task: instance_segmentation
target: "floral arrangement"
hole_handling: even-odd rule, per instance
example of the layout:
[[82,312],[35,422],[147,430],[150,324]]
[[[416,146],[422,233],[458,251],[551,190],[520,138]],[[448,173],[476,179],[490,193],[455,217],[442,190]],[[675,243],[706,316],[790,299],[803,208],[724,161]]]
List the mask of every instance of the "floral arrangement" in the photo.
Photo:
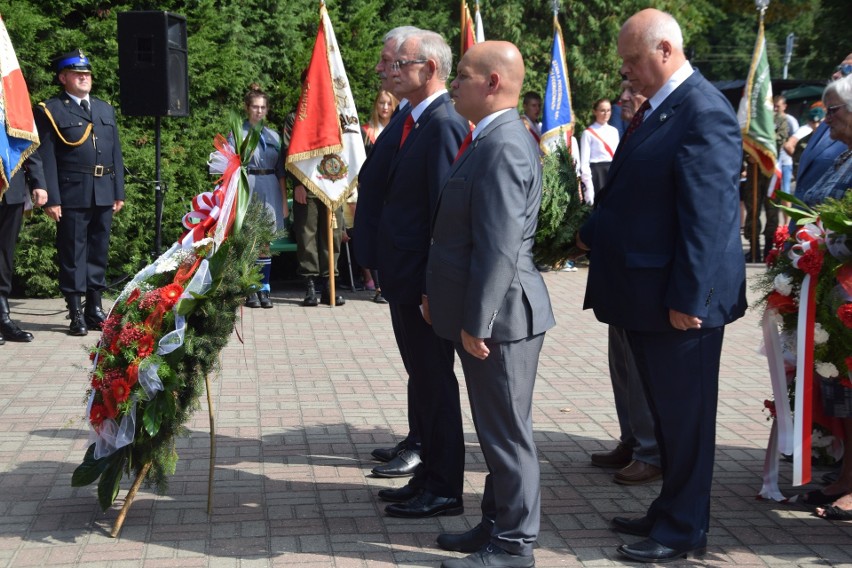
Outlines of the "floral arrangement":
[[582,201],[578,188],[578,179],[571,154],[564,145],[558,145],[555,151],[543,157],[543,188],[533,255],[536,263],[551,266],[563,265],[569,257],[569,253],[574,246],[577,233],[591,211],[591,207]]
[[231,117],[232,134],[240,143],[239,153],[220,136],[216,141],[218,151],[211,155],[211,168],[223,174],[216,189],[193,199],[193,210],[183,218],[187,233],[168,251],[137,274],[118,297],[104,325],[100,339],[90,352],[92,367],[89,376],[87,415],[91,430],[89,447],[82,463],[72,475],[72,486],[83,486],[98,480],[98,501],[105,511],[116,498],[123,475],[144,472],[146,483],[164,492],[177,461],[174,440],[198,405],[207,375],[213,371],[218,354],[228,342],[236,320],[237,310],[248,291],[257,288],[260,278],[255,262],[262,244],[272,241],[272,225],[264,206],[253,201],[250,207],[247,179],[241,164],[246,163],[257,142],[257,128],[241,139],[241,120]]

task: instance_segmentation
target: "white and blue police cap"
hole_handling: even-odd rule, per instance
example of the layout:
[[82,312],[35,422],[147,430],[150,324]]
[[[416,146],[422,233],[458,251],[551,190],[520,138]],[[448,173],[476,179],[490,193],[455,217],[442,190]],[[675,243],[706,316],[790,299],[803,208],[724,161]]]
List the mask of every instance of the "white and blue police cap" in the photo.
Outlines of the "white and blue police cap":
[[92,68],[89,60],[80,48],[76,50],[66,53],[54,59],[53,63],[57,73],[59,73],[66,69],[86,73],[86,72],[91,73]]

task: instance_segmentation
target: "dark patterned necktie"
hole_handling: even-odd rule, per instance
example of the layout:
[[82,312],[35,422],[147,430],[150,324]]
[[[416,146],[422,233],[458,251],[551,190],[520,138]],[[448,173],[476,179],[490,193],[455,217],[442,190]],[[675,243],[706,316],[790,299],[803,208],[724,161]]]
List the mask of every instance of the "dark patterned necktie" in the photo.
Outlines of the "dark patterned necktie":
[[644,115],[650,108],[650,102],[647,100],[642,103],[629,124],[628,128],[623,137],[622,142],[635,132],[642,123],[644,119]]

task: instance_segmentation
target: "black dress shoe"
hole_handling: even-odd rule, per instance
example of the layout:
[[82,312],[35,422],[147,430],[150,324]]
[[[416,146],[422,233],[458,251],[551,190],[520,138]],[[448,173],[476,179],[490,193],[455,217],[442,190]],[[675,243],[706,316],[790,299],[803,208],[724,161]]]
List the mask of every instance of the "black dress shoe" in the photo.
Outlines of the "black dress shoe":
[[511,554],[492,544],[488,544],[475,553],[463,558],[457,558],[444,560],[441,565],[442,568],[482,568],[486,567],[519,568],[533,568],[535,564],[534,556],[524,556]]
[[404,503],[418,496],[423,489],[418,487],[413,487],[409,484],[408,484],[400,488],[394,489],[383,489],[378,491],[378,496],[381,500],[392,503]]
[[245,307],[252,308],[260,308],[261,304],[257,293],[250,293],[247,297],[244,303]]
[[464,533],[459,534],[443,533],[438,536],[436,540],[439,547],[445,550],[457,552],[470,553],[478,551],[489,543],[490,539],[490,533],[481,523]]
[[421,463],[419,452],[407,449],[402,451],[393,459],[387,463],[373,468],[372,472],[375,476],[389,478],[413,476],[416,469]]
[[88,331],[82,311],[76,310],[70,310],[69,313],[70,324],[69,329],[69,334],[73,336],[87,336]]
[[84,318],[87,328],[97,330],[101,330],[104,322],[106,319],[106,313],[98,305],[91,308],[88,305],[84,313]]
[[432,517],[440,515],[453,516],[463,514],[464,510],[462,500],[454,497],[441,497],[433,494],[427,490],[423,490],[414,498],[404,503],[396,503],[386,506],[385,511],[389,516],[407,518],[423,518]]
[[30,333],[20,329],[13,321],[7,318],[2,318],[3,314],[0,314],[0,340],[5,344],[5,340],[16,342],[31,342],[34,336]]
[[406,449],[408,442],[406,438],[392,448],[375,448],[370,455],[378,461],[386,463],[390,461],[402,451]]
[[[325,305],[331,305],[331,295],[327,292],[323,292],[321,296],[321,303]],[[335,295],[335,306],[341,306],[345,304],[345,298],[340,295]]]
[[623,517],[614,517],[612,520],[612,529],[617,532],[638,536],[645,537],[649,536],[653,527],[654,522],[646,516],[633,519]]
[[257,293],[257,299],[258,297],[260,307],[265,309],[269,309],[273,308],[273,304],[269,296],[269,290],[262,290]]
[[631,545],[622,545],[618,547],[618,551],[625,556],[631,559],[639,562],[654,563],[662,563],[671,562],[687,558],[691,555],[696,558],[704,556],[706,552],[706,543],[699,546],[681,549],[672,549],[649,538]]

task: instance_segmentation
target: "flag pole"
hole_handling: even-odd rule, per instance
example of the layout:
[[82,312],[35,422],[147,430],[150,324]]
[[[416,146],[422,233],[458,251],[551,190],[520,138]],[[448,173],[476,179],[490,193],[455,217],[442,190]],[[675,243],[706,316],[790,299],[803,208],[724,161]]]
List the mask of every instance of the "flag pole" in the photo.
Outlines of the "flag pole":
[[333,222],[334,216],[330,206],[326,206],[327,235],[328,253],[328,267],[329,273],[328,280],[330,299],[329,305],[334,308],[336,304],[336,289],[334,262]]
[[[756,161],[752,165],[752,206],[751,241],[751,262],[757,262],[759,245],[758,238],[759,233],[757,228],[760,215],[758,208],[758,175],[760,175],[760,170]],[[769,4],[769,0],[755,0],[755,6],[759,13],[759,38],[763,35],[765,12]]]

